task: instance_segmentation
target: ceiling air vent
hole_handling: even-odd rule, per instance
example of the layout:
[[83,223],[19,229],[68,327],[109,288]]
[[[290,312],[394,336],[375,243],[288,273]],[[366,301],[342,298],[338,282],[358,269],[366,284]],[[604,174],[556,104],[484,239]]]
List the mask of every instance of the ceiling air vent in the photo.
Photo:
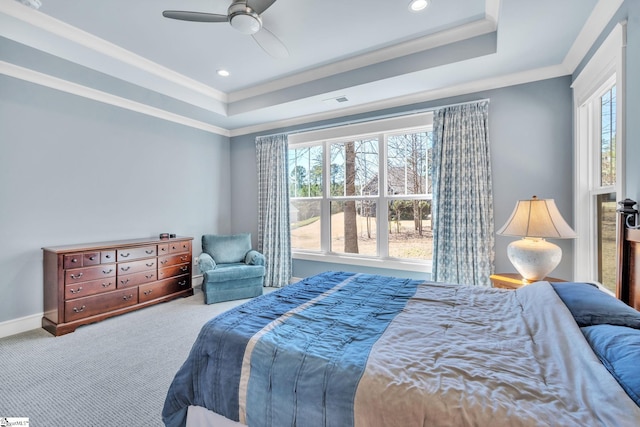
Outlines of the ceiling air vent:
[[322,101],[328,104],[339,103],[347,102],[350,100],[345,96],[339,96],[337,97],[332,98],[328,99],[324,99],[326,100]]

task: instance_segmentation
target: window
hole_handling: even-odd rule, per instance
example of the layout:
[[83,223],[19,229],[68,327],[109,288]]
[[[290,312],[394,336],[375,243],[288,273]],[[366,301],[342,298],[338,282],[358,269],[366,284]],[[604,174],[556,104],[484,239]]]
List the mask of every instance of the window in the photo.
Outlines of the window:
[[618,94],[623,93],[620,89],[621,76],[623,71],[621,64],[622,52],[622,34],[625,28],[621,25],[616,28],[599,49],[574,83],[574,102],[576,109],[576,213],[576,230],[579,242],[575,245],[576,257],[574,276],[576,280],[595,280],[601,283],[612,292],[616,293],[616,216],[617,200],[622,198],[623,191],[621,154],[623,147],[622,138],[618,131],[621,127],[621,104]]
[[599,134],[595,149],[599,151],[599,168],[598,181],[592,190],[595,201],[595,216],[598,259],[597,280],[610,290],[615,293],[616,275],[616,195],[615,187],[616,179],[616,86],[608,88],[599,98],[600,107],[599,112],[600,125]]
[[372,260],[385,261],[385,268],[393,267],[394,263],[414,263],[423,271],[432,258],[430,155],[432,150],[431,112],[413,116],[346,126],[290,136],[289,143],[289,180],[292,246],[294,257],[322,257],[328,261],[371,265]]

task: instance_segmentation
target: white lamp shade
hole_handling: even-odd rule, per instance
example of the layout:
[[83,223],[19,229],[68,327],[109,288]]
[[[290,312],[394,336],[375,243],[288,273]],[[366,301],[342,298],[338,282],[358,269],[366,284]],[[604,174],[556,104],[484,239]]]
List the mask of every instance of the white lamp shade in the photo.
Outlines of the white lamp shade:
[[532,199],[522,200],[518,201],[514,210],[507,222],[497,232],[497,234],[504,235],[526,237],[553,238],[576,238],[576,233],[565,221],[559,211],[553,199],[539,199],[534,195]]

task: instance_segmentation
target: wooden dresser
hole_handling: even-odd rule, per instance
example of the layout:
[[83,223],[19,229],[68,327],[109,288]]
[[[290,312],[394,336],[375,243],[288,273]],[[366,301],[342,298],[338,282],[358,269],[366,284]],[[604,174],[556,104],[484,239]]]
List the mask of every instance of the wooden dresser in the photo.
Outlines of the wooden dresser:
[[191,281],[192,265],[192,237],[179,237],[169,239],[138,239],[43,248],[44,256],[44,316],[42,322],[43,328],[57,336],[72,332],[79,326],[95,322],[144,307],[180,297],[194,295]]

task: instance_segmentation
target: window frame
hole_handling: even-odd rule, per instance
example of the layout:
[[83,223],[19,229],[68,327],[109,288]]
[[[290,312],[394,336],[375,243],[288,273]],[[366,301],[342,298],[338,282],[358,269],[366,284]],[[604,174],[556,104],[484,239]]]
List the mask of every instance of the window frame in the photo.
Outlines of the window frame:
[[315,261],[380,268],[424,272],[431,272],[432,260],[411,260],[388,257],[388,233],[376,233],[377,256],[372,256],[357,254],[348,254],[331,251],[331,229],[325,225],[331,220],[330,205],[331,201],[341,201],[371,199],[376,201],[376,226],[380,229],[380,218],[384,219],[383,227],[387,226],[389,200],[431,199],[433,195],[403,195],[389,196],[386,189],[387,135],[418,131],[432,132],[433,115],[431,111],[416,113],[320,129],[289,135],[289,149],[294,149],[321,144],[323,148],[323,165],[324,171],[330,170],[330,157],[327,153],[333,143],[339,143],[348,140],[359,140],[374,137],[378,139],[378,176],[383,178],[383,185],[379,187],[378,196],[330,196],[330,174],[324,173],[321,203],[321,251],[313,251],[292,248],[292,259]]
[[[596,208],[598,195],[615,192],[617,202],[624,198],[625,190],[625,170],[624,166],[625,150],[625,101],[624,94],[625,82],[624,63],[626,43],[626,23],[617,24],[572,84],[574,96],[575,136],[574,169],[574,207],[577,238],[574,244],[574,280],[598,282],[598,215]],[[601,132],[601,110],[600,97],[614,86],[616,87],[616,185],[600,185],[601,172],[601,148],[600,144]]]

